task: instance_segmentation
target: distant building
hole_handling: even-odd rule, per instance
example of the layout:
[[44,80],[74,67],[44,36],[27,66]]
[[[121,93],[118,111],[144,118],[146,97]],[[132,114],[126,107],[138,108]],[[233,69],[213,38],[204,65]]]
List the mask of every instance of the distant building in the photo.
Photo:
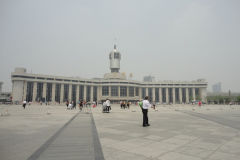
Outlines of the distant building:
[[218,93],[222,92],[221,86],[221,82],[220,82],[218,83],[217,83],[213,85],[212,86],[213,93]]
[[155,81],[155,77],[148,75],[150,76],[144,76],[143,81],[144,82],[154,82]]
[[2,91],[2,86],[3,82],[0,82],[0,94]]
[[136,102],[148,95],[151,101],[167,104],[172,103],[172,104],[179,103],[188,103],[193,99],[206,101],[206,93],[207,83],[204,79],[200,79],[192,81],[162,81],[156,82],[153,77],[147,76],[144,82],[127,79],[125,74],[119,72],[120,68],[121,53],[117,49],[115,44],[113,51],[111,51],[109,55],[110,67],[110,73],[106,73],[103,78],[88,79],[75,77],[68,77],[27,73],[26,68],[16,68],[11,76],[12,82],[12,95],[14,104],[23,100],[35,102],[43,101],[63,103],[67,101],[74,101],[83,100],[92,102],[95,101],[99,102],[107,99],[107,98],[111,100],[111,102],[128,101]]
[[0,103],[6,104],[4,103],[10,103],[11,101],[11,93],[9,92],[3,92],[2,89],[3,82],[0,82]]

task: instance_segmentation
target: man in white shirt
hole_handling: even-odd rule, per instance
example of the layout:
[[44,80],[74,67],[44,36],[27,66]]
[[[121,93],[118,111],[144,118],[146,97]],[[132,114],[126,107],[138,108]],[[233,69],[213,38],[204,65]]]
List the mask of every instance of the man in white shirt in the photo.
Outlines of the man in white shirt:
[[148,122],[148,110],[151,106],[150,102],[148,100],[148,96],[146,96],[143,101],[142,107],[143,117],[143,127],[151,126],[150,125]]
[[106,99],[106,107],[107,105],[106,109],[107,113],[109,113],[110,107],[110,100],[108,99]]

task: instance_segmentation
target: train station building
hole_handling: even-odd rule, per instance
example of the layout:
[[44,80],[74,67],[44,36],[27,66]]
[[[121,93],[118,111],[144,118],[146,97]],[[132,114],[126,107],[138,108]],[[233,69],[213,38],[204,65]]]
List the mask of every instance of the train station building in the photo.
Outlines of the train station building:
[[18,103],[24,100],[34,102],[46,101],[52,103],[63,103],[67,101],[73,101],[84,100],[88,102],[99,102],[107,99],[107,98],[111,100],[111,102],[128,101],[134,102],[144,98],[147,94],[149,96],[151,101],[162,104],[168,104],[189,103],[193,100],[199,100],[206,101],[206,95],[207,83],[204,79],[200,79],[191,81],[159,81],[149,82],[130,80],[126,78],[125,74],[119,72],[120,68],[121,53],[117,49],[115,44],[114,49],[109,53],[110,68],[111,72],[105,74],[103,78],[92,79],[47,75],[36,74],[28,73],[25,68],[15,68],[15,71],[11,73],[12,85],[12,97],[14,103]]

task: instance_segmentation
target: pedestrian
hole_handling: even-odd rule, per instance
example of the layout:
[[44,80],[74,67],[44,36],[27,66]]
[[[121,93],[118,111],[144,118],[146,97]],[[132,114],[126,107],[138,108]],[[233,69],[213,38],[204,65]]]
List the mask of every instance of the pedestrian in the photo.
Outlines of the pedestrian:
[[96,106],[96,102],[94,100],[93,102],[93,108],[97,107]]
[[73,109],[76,109],[76,103],[75,99],[72,103],[73,105]]
[[106,99],[106,107],[107,105],[106,110],[108,114],[111,106],[110,105],[110,100],[108,99]]
[[150,125],[148,119],[148,110],[151,106],[151,105],[148,99],[150,97],[146,96],[143,101],[142,107],[143,119],[143,127],[151,126]]
[[123,108],[123,104],[121,100],[120,102],[120,108],[122,109]]
[[154,101],[152,104],[152,109],[153,107],[154,111],[158,111],[156,107],[156,103]]
[[67,109],[69,105],[69,101],[67,99],[66,104]]
[[128,110],[130,107],[130,102],[128,100],[127,104]]
[[106,102],[107,101],[103,102],[102,107],[102,112],[105,113],[106,113],[107,109],[107,105]]
[[83,108],[83,101],[81,100],[79,104],[79,108],[81,112]]
[[200,106],[201,108],[202,103],[200,100],[198,103],[199,108]]
[[74,105],[70,102],[67,109],[72,109],[73,106]]
[[23,102],[23,108],[25,109],[27,103],[25,99]]

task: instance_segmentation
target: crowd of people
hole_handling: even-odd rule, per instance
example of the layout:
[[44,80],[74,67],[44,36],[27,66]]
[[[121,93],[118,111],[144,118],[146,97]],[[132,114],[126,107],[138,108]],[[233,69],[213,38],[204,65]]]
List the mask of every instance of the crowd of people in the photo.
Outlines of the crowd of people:
[[127,109],[125,108],[130,109],[131,102],[129,101],[125,102],[127,101],[120,101],[120,108],[123,109]]
[[[149,108],[153,108],[156,112],[157,111],[155,103],[151,104],[148,99],[148,96],[147,96],[143,99],[145,100],[141,100],[136,104],[141,108],[143,115],[143,122],[142,126],[145,127],[150,126],[148,118],[148,110]],[[79,100],[77,104],[76,102],[77,101],[68,101],[67,99],[66,104],[67,111],[68,110],[76,109],[76,107],[78,103],[79,110],[82,111],[84,110],[88,112],[90,110],[91,106],[91,104],[93,108],[97,106],[97,102],[87,102],[83,100]],[[102,112],[105,113],[110,113],[111,109],[111,104],[109,99],[105,99],[107,100],[103,102],[102,107]],[[120,101],[120,108],[123,109],[130,109],[131,102],[129,101]],[[23,102],[23,106],[24,110],[27,104],[27,102],[25,99]],[[199,105],[201,105],[200,103]]]

